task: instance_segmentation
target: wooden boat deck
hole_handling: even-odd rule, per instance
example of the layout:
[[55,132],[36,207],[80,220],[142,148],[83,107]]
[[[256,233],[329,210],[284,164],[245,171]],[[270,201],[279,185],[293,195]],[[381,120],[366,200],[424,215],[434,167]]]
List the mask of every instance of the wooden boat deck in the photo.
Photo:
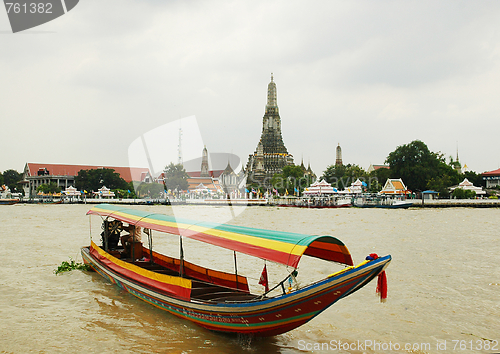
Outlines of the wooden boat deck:
[[[224,302],[234,302],[254,300],[260,297],[260,295],[251,294],[245,291],[230,288],[198,280],[188,276],[183,277],[192,281],[191,298],[194,300],[217,303]],[[131,263],[144,269],[152,271],[156,273],[174,276],[181,276],[178,272],[167,268],[155,263],[151,263],[148,261],[140,261],[130,262],[130,260],[122,259],[123,260]]]

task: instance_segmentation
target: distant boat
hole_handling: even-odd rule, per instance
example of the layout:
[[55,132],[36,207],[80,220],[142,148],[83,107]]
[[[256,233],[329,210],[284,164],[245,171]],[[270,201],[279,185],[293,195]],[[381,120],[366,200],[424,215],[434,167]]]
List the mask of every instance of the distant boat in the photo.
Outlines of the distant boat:
[[277,204],[278,207],[286,207],[309,208],[319,209],[334,208],[343,208],[352,206],[351,199],[347,198],[321,197],[310,197],[308,198],[298,198],[293,200],[288,204]]
[[63,201],[62,199],[55,201],[54,200],[40,201],[39,200],[38,204],[51,205],[58,204],[62,204],[63,202]]
[[12,198],[13,196],[20,195],[18,194],[12,194],[9,187],[5,185],[0,185],[0,205],[12,205],[17,203],[20,201],[19,198]]
[[0,205],[12,205],[18,203],[19,203],[20,200],[18,199],[0,199]]
[[395,196],[397,195],[389,196],[385,196],[374,194],[361,194],[353,197],[353,206],[361,208],[377,208],[400,209],[406,209],[413,206],[413,202],[405,200],[403,196]]
[[[271,336],[281,334],[303,325],[341,299],[352,294],[378,276],[382,296],[386,294],[385,269],[391,261],[391,255],[380,257],[373,253],[364,261],[355,267],[348,249],[340,240],[331,236],[315,236],[204,222],[196,222],[155,213],[130,209],[108,204],[101,204],[91,209],[87,214],[99,215],[103,220],[102,247],[91,241],[91,245],[81,249],[83,260],[105,278],[138,298],[172,314],[208,329],[220,332],[261,336]],[[236,270],[236,251],[287,266],[289,271],[285,278],[269,289],[266,267],[262,272],[259,283],[266,286],[265,294],[251,293],[245,276],[213,270],[190,263],[185,260],[182,244],[183,237],[233,250]],[[302,286],[295,281],[295,288],[291,285],[296,276],[299,262],[304,255],[343,265],[347,267],[318,281]],[[155,233],[155,240],[163,233],[179,235],[180,243],[180,259],[172,258],[153,251],[152,234],[153,230],[161,233]],[[117,247],[122,229],[128,229],[131,235],[136,235],[136,228],[148,228],[148,247],[144,247],[141,242],[125,243],[126,247]],[[215,261],[219,255],[213,254]]]

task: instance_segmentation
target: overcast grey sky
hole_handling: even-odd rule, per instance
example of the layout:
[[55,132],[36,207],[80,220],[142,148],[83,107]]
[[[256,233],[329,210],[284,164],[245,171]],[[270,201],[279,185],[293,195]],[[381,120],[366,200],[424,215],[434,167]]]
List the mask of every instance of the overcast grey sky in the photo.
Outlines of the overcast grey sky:
[[272,72],[276,81],[284,142],[297,164],[303,158],[319,176],[335,159],[335,147],[341,143],[344,163],[357,164],[367,169],[370,164],[382,164],[389,153],[399,146],[420,138],[433,151],[455,156],[458,144],[460,160],[477,173],[500,168],[498,136],[500,131],[500,1],[235,1],[82,0],[71,12],[53,21],[28,31],[12,34],[5,11],[0,8],[0,152],[0,172],[11,168],[21,171],[26,162],[127,166],[129,145],[142,134],[180,118],[196,116],[204,143],[210,152],[234,153],[245,161],[254,150],[260,137],[268,84]]

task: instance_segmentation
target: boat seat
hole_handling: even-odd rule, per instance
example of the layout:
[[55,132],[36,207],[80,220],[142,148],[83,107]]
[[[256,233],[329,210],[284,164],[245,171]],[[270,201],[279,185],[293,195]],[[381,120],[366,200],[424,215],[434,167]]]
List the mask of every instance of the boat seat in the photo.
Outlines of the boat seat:
[[134,241],[130,241],[132,242],[127,243],[127,253],[130,257],[130,258],[134,260],[143,258],[143,247],[142,242]]

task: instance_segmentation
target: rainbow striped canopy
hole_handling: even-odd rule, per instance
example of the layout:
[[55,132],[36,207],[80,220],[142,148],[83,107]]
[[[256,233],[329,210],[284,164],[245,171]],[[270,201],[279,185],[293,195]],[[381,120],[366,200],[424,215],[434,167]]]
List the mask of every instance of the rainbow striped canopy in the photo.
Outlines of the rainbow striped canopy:
[[141,227],[171,234],[179,235],[253,256],[297,268],[301,256],[305,255],[349,265],[354,265],[348,250],[342,242],[333,236],[306,235],[302,234],[251,228],[239,226],[206,222],[199,222],[183,219],[177,219],[172,216],[131,209],[109,204],[100,204],[89,210],[87,214],[96,214],[104,217],[108,217]]

